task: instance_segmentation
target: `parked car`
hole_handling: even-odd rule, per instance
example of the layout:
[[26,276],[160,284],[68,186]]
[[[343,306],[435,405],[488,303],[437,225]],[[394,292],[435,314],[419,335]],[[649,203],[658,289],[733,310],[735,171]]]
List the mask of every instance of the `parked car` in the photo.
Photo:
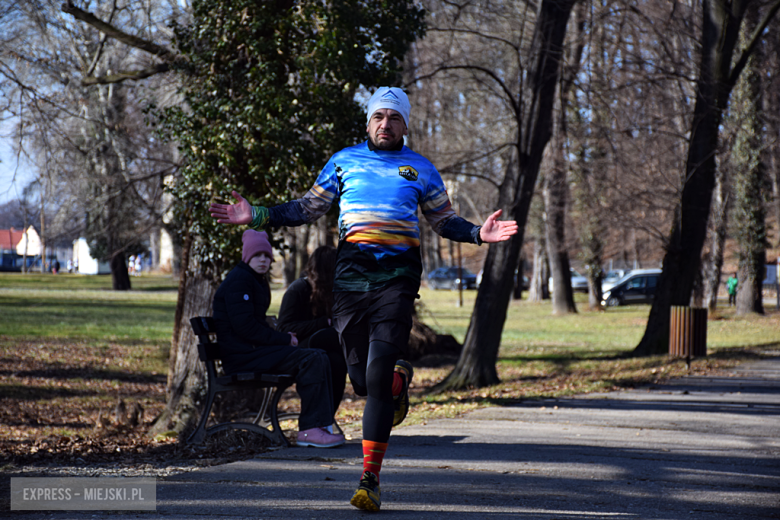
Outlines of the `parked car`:
[[[530,287],[530,279],[526,276],[522,276],[523,283],[522,290],[528,290]],[[477,288],[481,286],[483,274],[483,268],[478,272],[476,280]],[[517,283],[518,270],[516,270],[514,274],[514,280],[515,286]]]
[[[461,280],[458,267],[442,267],[435,270],[428,275],[428,284],[431,289],[445,289],[454,290],[458,289]],[[476,289],[477,285],[476,276],[466,268],[462,268],[463,289]]]
[[621,279],[617,284],[607,291],[603,292],[601,306],[616,306],[640,303],[652,303],[660,275],[661,275],[662,269],[640,269],[632,271]]
[[622,280],[622,278],[632,271],[619,269],[609,271],[605,274],[602,280],[602,293],[609,290]]
[[[588,292],[588,282],[587,278],[579,273],[574,269],[570,267],[570,272],[572,287],[573,291]],[[554,285],[552,276],[548,281],[548,287],[550,292],[552,294]]]

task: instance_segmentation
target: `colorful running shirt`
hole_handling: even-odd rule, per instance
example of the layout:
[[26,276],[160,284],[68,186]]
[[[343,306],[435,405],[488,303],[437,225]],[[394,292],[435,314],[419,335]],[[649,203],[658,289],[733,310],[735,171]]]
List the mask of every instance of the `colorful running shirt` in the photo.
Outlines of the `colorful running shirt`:
[[326,213],[335,199],[339,199],[339,243],[334,286],[335,291],[368,291],[377,289],[399,276],[412,278],[419,283],[422,269],[417,211],[418,205],[434,230],[441,235],[456,241],[479,243],[479,227],[457,216],[452,208],[441,176],[428,160],[405,146],[396,151],[381,151],[366,142],[337,152],[332,156],[321,172],[312,188],[300,199],[270,208],[267,226],[293,226],[312,222]]

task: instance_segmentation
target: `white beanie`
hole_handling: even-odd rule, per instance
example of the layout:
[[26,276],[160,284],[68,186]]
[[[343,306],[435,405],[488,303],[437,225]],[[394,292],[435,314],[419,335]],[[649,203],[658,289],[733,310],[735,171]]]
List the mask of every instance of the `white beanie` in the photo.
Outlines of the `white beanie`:
[[368,102],[367,117],[367,124],[372,116],[378,109],[393,109],[401,114],[408,129],[409,121],[411,107],[407,95],[400,88],[394,87],[380,87],[372,96]]

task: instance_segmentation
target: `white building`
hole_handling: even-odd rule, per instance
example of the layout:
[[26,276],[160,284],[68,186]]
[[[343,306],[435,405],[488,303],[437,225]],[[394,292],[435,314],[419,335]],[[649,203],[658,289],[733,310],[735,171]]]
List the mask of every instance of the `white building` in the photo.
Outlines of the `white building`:
[[73,242],[73,260],[77,268],[76,272],[82,274],[110,274],[110,265],[106,262],[100,262],[92,257],[89,251],[89,247],[85,238],[79,238]]

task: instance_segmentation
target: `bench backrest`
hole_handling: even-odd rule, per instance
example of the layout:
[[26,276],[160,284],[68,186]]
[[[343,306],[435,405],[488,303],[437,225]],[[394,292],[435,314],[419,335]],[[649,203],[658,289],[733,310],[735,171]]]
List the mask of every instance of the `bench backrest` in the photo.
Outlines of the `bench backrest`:
[[218,343],[212,341],[212,336],[216,335],[215,322],[211,317],[198,316],[190,319],[194,334],[199,338],[198,349],[200,360],[206,362],[221,359]]
[[[222,359],[218,343],[212,340],[212,336],[216,336],[216,324],[214,318],[205,316],[197,316],[189,319],[194,333],[198,338],[199,342],[198,345],[199,359],[204,362]],[[273,328],[276,328],[277,321],[275,316],[266,316],[267,323]]]

